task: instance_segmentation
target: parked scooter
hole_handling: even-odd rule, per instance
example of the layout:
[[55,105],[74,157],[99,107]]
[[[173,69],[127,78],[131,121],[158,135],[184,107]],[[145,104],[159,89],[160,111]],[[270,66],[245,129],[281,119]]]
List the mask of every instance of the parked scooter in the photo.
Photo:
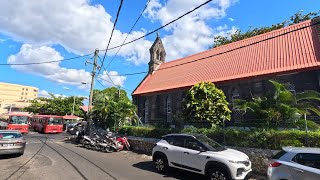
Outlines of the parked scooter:
[[96,144],[97,144],[95,140],[86,135],[84,135],[81,143],[82,143],[83,146],[88,149],[96,149]]
[[130,150],[130,145],[127,138],[125,137],[119,137],[115,140],[118,142],[122,145],[123,148],[122,149]]
[[112,149],[113,149],[113,151],[117,152],[123,150],[123,145],[119,142],[117,141],[116,137],[111,137],[113,136],[109,133],[107,134],[104,135],[104,136],[109,144],[110,144]]
[[114,148],[113,146],[112,148],[113,145],[109,143],[106,139],[102,139],[101,137],[96,134],[94,134],[95,136],[94,141],[96,142],[95,146],[95,150],[105,152],[112,152]]

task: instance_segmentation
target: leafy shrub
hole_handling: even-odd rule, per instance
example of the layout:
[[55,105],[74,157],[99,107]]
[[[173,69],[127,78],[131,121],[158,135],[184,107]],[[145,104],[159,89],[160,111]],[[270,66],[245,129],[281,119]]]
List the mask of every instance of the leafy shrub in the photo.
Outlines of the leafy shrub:
[[299,147],[303,146],[303,142],[302,144],[299,140],[281,140],[280,143],[281,141],[281,146],[292,146]]
[[[280,149],[284,146],[295,146],[299,147],[303,146],[320,147],[320,131],[309,131],[307,136],[305,131],[301,130],[265,130],[257,129],[253,130],[233,129],[228,129],[224,130],[220,128],[198,128],[190,127],[182,130],[178,133],[197,134],[203,134],[216,141],[220,143],[229,146],[248,147],[255,148],[276,149]],[[119,133],[127,133],[128,135],[141,137],[156,138],[160,138],[164,135],[170,133],[176,133],[173,129],[164,128],[144,127],[139,127],[128,126],[120,128]]]
[[[307,119],[307,124],[308,130],[318,130],[320,129],[320,125],[318,123],[308,120]],[[299,120],[293,124],[297,127],[295,128],[297,128],[301,130],[305,130],[305,120],[301,119],[302,120]]]

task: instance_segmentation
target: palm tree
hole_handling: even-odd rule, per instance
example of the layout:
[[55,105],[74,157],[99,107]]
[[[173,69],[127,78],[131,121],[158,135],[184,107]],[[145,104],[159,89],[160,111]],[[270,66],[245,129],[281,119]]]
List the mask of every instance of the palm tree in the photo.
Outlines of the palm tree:
[[245,115],[248,111],[253,112],[255,117],[261,119],[265,119],[267,124],[272,125],[276,125],[280,122],[285,121],[289,121],[294,122],[299,119],[305,114],[309,115],[314,114],[320,116],[320,112],[318,106],[316,105],[320,103],[320,93],[310,90],[299,93],[294,94],[290,91],[282,84],[275,81],[270,80],[269,82],[273,85],[274,89],[273,93],[267,95],[263,97],[255,97],[250,101],[240,100],[236,100],[234,108],[241,110]]

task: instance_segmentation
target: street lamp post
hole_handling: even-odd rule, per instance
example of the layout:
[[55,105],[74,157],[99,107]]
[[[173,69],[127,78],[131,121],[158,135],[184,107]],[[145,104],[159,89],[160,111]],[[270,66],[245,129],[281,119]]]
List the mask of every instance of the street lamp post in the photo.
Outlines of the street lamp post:
[[74,115],[75,101],[75,92],[69,88],[65,87],[62,88],[66,90],[72,91],[74,95],[73,98],[73,102],[72,115],[71,113],[72,117]]

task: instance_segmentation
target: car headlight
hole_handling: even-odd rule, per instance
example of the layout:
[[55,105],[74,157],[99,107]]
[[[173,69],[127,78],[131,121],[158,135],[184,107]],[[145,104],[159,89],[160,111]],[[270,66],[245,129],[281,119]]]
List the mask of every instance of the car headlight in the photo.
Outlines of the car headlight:
[[243,161],[239,161],[229,160],[230,163],[239,164],[244,164],[245,166],[249,166],[250,162],[249,160]]
[[229,160],[230,163],[238,164],[242,164],[243,161],[239,161]]

